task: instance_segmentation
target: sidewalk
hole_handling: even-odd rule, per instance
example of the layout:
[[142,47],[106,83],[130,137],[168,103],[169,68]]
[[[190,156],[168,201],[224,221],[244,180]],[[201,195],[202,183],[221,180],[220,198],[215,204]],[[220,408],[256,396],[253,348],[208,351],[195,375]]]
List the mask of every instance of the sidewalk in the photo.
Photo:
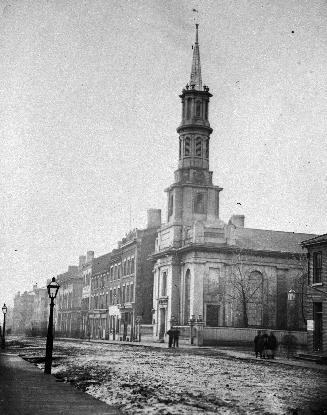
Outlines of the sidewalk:
[[32,364],[28,363],[21,358],[15,355],[0,352],[0,415],[67,415],[112,415],[123,414],[119,410],[106,404],[75,388],[68,383],[58,382],[54,376],[45,374],[39,369]]

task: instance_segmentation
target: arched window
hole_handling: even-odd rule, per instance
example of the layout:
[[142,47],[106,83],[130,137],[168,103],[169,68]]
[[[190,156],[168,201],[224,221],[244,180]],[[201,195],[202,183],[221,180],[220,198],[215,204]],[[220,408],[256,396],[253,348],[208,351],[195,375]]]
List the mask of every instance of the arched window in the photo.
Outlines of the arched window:
[[195,150],[196,156],[201,157],[202,155],[202,141],[201,137],[197,137],[196,140],[196,146]]
[[189,322],[190,316],[190,296],[191,278],[190,271],[189,268],[186,272],[185,276],[184,287],[184,323],[186,326]]
[[192,99],[190,98],[187,99],[187,103],[186,106],[187,104],[186,114],[186,118],[189,119],[191,118],[191,111]]
[[133,256],[131,259],[131,273],[133,274],[135,271],[135,261]]
[[169,215],[170,217],[173,213],[174,203],[174,197],[172,193],[169,198],[168,216]]
[[206,142],[206,154],[205,155],[206,159],[209,159],[209,139],[207,139]]
[[196,116],[199,117],[201,116],[201,103],[202,102],[198,101],[196,103]]
[[162,275],[161,286],[161,296],[166,296],[167,294],[167,274],[165,271]]
[[252,271],[248,277],[247,296],[247,308],[248,326],[263,326],[263,276],[261,272],[257,271]]
[[184,146],[184,156],[190,156],[190,152],[191,142],[190,137],[186,137],[185,139]]

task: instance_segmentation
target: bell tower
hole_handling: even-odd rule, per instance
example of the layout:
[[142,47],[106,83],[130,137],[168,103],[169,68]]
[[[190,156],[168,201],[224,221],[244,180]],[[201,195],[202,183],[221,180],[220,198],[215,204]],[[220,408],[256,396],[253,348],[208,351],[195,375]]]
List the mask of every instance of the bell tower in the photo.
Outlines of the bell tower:
[[175,223],[190,224],[197,220],[212,220],[219,219],[219,192],[223,189],[212,184],[212,173],[209,169],[209,143],[212,130],[209,121],[209,103],[212,96],[207,85],[202,85],[202,81],[198,35],[198,24],[196,24],[196,31],[190,79],[180,95],[182,106],[182,119],[177,131],[179,135],[179,149],[178,168],[175,172],[175,183],[166,190],[168,197],[168,223]]

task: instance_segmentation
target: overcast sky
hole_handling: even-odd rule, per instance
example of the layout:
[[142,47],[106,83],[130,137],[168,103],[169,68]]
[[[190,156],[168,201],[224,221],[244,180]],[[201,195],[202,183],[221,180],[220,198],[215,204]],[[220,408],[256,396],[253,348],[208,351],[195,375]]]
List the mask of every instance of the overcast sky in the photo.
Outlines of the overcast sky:
[[47,278],[66,271],[68,265],[77,265],[79,255],[93,249],[96,257],[110,251],[129,229],[146,226],[146,210],[151,207],[166,210],[164,189],[172,183],[178,156],[178,136],[175,129],[180,124],[181,108],[179,94],[189,79],[195,30],[192,7],[199,9],[200,29],[199,35],[203,80],[213,94],[210,109],[210,121],[214,131],[211,137],[210,169],[214,171],[214,183],[225,188],[221,194],[221,219],[227,221],[234,212],[245,214],[247,227],[311,233],[326,233],[327,179],[326,159],[327,105],[327,3],[322,0],[297,0],[173,1],[151,0],[135,1],[81,0],[32,1],[1,1],[0,45],[1,189],[1,227],[0,302],[11,302],[15,292],[31,289],[34,282],[44,285]]

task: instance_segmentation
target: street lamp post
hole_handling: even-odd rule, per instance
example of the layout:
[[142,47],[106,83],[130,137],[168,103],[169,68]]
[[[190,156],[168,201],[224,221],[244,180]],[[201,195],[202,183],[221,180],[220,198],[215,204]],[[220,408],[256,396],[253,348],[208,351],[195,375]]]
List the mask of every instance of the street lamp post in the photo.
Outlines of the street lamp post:
[[60,286],[59,285],[55,280],[54,276],[51,282],[47,287],[48,293],[50,300],[50,312],[49,319],[47,336],[46,349],[45,366],[44,373],[51,374],[52,359],[53,341],[53,316],[54,300],[56,297]]
[[190,344],[193,345],[193,330],[192,330],[194,325],[196,321],[195,315],[191,315],[193,316],[189,319],[190,331]]
[[3,330],[2,339],[2,343],[1,345],[2,349],[5,349],[5,336],[6,330],[5,332],[6,328],[6,320],[7,306],[4,304],[2,308],[3,316],[4,314],[3,323]]

